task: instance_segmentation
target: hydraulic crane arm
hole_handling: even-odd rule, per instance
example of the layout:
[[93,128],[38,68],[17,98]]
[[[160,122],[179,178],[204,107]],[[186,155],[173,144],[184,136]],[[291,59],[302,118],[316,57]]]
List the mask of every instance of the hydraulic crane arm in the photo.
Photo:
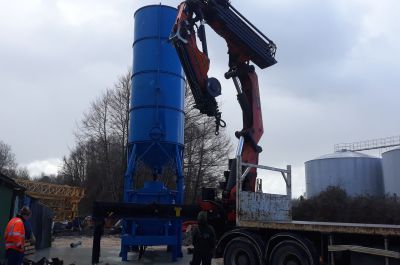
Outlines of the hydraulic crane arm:
[[[276,45],[245,18],[226,0],[187,0],[179,5],[177,18],[171,33],[170,39],[177,51],[198,109],[202,113],[216,118],[216,134],[218,134],[218,128],[225,126],[215,98],[221,94],[221,85],[217,79],[208,77],[210,63],[208,52],[204,25],[207,24],[227,42],[229,58],[229,71],[224,75],[227,79],[232,78],[238,93],[237,97],[243,113],[243,129],[235,133],[237,137],[243,136],[245,140],[242,155],[242,160],[247,163],[258,164],[258,155],[262,148],[257,145],[263,133],[263,128],[257,75],[254,70],[254,66],[250,66],[250,61],[263,69],[276,63],[275,57]],[[256,169],[250,171],[243,187],[247,190],[255,190]],[[233,172],[227,182],[226,190],[230,195],[228,196],[234,200],[235,180]],[[201,51],[197,45],[197,38],[201,41]]]

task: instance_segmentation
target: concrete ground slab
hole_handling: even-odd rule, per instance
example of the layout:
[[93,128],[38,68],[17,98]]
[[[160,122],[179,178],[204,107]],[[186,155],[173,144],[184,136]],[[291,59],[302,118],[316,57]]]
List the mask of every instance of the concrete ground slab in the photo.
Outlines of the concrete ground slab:
[[[122,262],[119,256],[120,244],[120,239],[117,237],[103,237],[101,244],[101,251],[100,264],[108,265],[125,264],[139,264],[148,265],[152,264],[163,265],[169,264],[184,265],[182,264],[189,265],[192,255],[187,254],[187,248],[183,248],[183,258],[179,258],[177,262],[171,262],[171,257],[170,253],[166,251],[166,247],[148,247],[140,260],[138,260],[138,254],[131,252],[128,257],[129,261],[125,262]],[[51,248],[38,251],[34,254],[26,257],[31,260],[37,261],[44,257],[48,259],[54,258],[56,257],[64,261],[64,265],[68,265],[72,264],[77,265],[91,265],[92,243],[92,237],[61,237],[55,239]],[[83,243],[79,246],[71,249],[70,244],[78,242],[79,240]],[[223,264],[221,260],[213,260],[213,265],[221,265]]]

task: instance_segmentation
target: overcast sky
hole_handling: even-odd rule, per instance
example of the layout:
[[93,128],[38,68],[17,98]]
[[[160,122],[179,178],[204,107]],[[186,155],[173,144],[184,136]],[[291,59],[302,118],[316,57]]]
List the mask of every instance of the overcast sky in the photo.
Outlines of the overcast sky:
[[[399,102],[400,36],[399,0],[288,0],[248,1],[231,0],[232,4],[277,44],[277,64],[264,70],[258,69],[265,132],[261,142],[264,151],[261,155],[261,163],[283,167],[290,163],[294,167],[294,195],[305,193],[304,174],[304,161],[332,152],[335,143],[356,141],[400,134]],[[61,159],[74,145],[73,133],[84,112],[96,97],[130,67],[132,59],[133,12],[140,7],[160,1],[108,0],[0,0],[0,139],[11,145],[19,164],[27,167],[33,175],[56,172]],[[223,80],[223,74],[227,69],[226,43],[208,29],[208,35],[211,65],[210,75],[219,78],[223,86],[223,94],[220,98],[224,118],[227,122],[229,135],[241,128],[240,111],[232,82]],[[283,185],[277,185],[278,176],[270,176],[274,180],[268,185],[274,190],[283,190]],[[179,1],[169,0],[161,3],[177,7]]]

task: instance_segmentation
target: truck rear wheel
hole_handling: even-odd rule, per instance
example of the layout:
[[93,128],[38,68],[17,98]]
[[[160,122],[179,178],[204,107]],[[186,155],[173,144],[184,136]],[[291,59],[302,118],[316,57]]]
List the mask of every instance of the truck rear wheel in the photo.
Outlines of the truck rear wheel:
[[230,241],[226,247],[224,253],[224,265],[260,265],[259,260],[258,254],[256,248],[252,242],[247,239],[243,237],[239,237]]
[[313,257],[309,255],[304,247],[295,241],[287,240],[288,241],[283,241],[274,248],[271,254],[271,265],[315,265],[313,261]]

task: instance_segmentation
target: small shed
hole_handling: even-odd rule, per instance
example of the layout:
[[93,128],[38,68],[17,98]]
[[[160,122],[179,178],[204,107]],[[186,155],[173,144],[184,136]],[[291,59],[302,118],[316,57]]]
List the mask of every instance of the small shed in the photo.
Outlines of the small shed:
[[41,203],[39,199],[26,195],[25,198],[24,205],[30,207],[32,214],[29,220],[31,226],[32,232],[36,238],[36,242],[35,249],[39,250],[42,249],[51,247],[52,226],[53,220],[53,213],[52,209]]
[[4,240],[4,232],[7,224],[10,219],[19,208],[19,204],[23,201],[23,197],[25,189],[14,181],[14,180],[8,177],[1,173],[0,174],[0,261],[3,261],[5,257]]

